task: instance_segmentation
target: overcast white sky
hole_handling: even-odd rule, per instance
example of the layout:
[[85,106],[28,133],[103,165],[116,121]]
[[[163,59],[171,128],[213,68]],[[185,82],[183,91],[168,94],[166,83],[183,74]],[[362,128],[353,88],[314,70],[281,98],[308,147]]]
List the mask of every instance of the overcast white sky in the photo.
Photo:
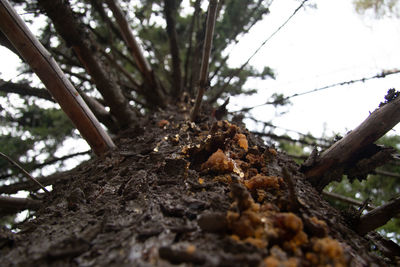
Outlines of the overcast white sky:
[[[264,66],[271,66],[277,74],[277,80],[253,80],[246,85],[250,88],[258,88],[260,93],[251,97],[232,98],[228,108],[235,111],[241,106],[251,106],[263,103],[275,92],[291,95],[334,83],[376,75],[383,70],[400,68],[400,19],[387,19],[377,20],[357,15],[350,0],[315,1],[318,8],[301,10],[260,52],[250,63],[261,70]],[[393,75],[383,79],[379,79],[347,86],[336,87],[316,93],[291,99],[293,104],[285,115],[275,119],[275,110],[268,106],[257,108],[253,112],[259,120],[271,121],[277,126],[319,136],[325,131],[326,134],[339,133],[343,134],[357,126],[379,105],[388,89],[394,87],[399,90],[400,75]],[[230,51],[231,57],[230,64],[240,66],[257,47],[290,16],[301,2],[296,0],[273,1],[270,14],[261,22]],[[14,77],[18,59],[0,46],[1,63],[0,67],[1,79],[9,79]]]
[[[275,92],[291,95],[339,82],[373,76],[384,70],[400,68],[400,19],[387,19],[377,20],[356,14],[350,0],[332,0],[328,1],[312,1],[317,3],[317,9],[303,9],[270,41],[250,63],[261,70],[266,65],[276,70],[277,80],[255,81],[248,84],[249,87],[259,88],[257,96],[231,99],[230,110],[237,110],[239,105],[250,106],[266,102],[271,94]],[[259,120],[268,121],[272,119],[273,124],[281,127],[321,136],[325,129],[325,134],[339,133],[344,134],[358,125],[379,105],[388,89],[394,87],[400,91],[400,75],[393,75],[383,79],[377,79],[367,82],[332,88],[321,92],[294,98],[287,114],[279,118],[273,119],[275,115],[273,108],[266,106],[257,109],[253,112]],[[270,14],[259,24],[231,51],[233,56],[230,63],[239,67],[257,47],[293,13],[301,1],[287,0],[273,1]],[[396,127],[398,135],[400,129]]]

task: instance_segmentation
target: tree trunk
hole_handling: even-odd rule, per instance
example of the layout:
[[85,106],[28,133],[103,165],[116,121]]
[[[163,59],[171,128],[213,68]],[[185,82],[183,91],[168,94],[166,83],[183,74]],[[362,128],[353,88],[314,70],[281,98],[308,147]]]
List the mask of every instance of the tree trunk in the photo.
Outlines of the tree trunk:
[[76,265],[106,266],[113,265],[156,266],[170,266],[174,264],[212,266],[285,266],[291,264],[298,266],[381,266],[395,263],[394,258],[383,258],[370,249],[375,246],[382,247],[366,237],[362,237],[352,230],[338,211],[332,208],[308,182],[298,170],[299,166],[286,156],[264,145],[247,131],[227,122],[204,122],[196,124],[185,121],[188,115],[179,110],[165,110],[141,121],[139,127],[122,132],[116,141],[121,150],[112,152],[105,157],[92,160],[67,173],[71,179],[63,179],[53,183],[53,191],[42,199],[42,208],[35,213],[35,218],[19,226],[21,231],[15,234],[3,230],[1,248],[2,266],[19,265],[23,266]]

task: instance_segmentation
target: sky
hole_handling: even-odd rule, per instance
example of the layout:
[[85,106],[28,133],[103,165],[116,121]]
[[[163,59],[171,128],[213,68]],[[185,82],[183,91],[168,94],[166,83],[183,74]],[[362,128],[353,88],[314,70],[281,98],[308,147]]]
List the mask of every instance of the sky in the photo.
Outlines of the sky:
[[[317,5],[317,9],[309,8],[300,10],[287,25],[264,46],[249,64],[261,70],[265,66],[269,66],[276,72],[276,79],[254,80],[247,84],[248,88],[258,88],[258,94],[250,97],[238,97],[231,99],[230,110],[238,110],[245,103],[248,107],[266,102],[273,92],[290,95],[307,91],[335,83],[373,76],[385,70],[400,69],[400,20],[395,18],[377,20],[368,16],[362,16],[355,13],[352,1],[344,0],[330,1],[314,1]],[[318,137],[323,135],[344,134],[359,125],[383,100],[387,90],[394,87],[400,91],[400,75],[396,74],[383,79],[376,79],[362,83],[336,87],[315,93],[291,99],[293,105],[280,111],[288,111],[285,115],[275,118],[276,110],[269,106],[264,106],[251,111],[258,120],[271,121],[276,126],[305,133],[309,132]],[[273,2],[270,14],[261,22],[229,52],[232,56],[229,63],[235,66],[240,66],[262,42],[286,20],[299,5],[300,1],[282,0]],[[395,127],[398,135],[400,127]],[[249,123],[248,127],[256,127]]]
[[[276,73],[276,79],[250,80],[245,87],[259,89],[255,96],[233,97],[227,108],[232,111],[237,110],[244,106],[252,106],[266,102],[273,92],[288,95],[299,93],[335,83],[373,76],[385,70],[400,68],[400,26],[399,19],[385,19],[377,20],[373,18],[356,14],[351,0],[332,0],[328,1],[309,1],[318,4],[316,8],[302,8],[287,25],[264,46],[250,64],[260,70],[267,66],[271,67]],[[388,89],[394,87],[399,90],[400,75],[393,75],[383,79],[375,79],[367,82],[337,87],[291,99],[292,105],[277,110],[270,106],[265,106],[254,109],[252,113],[258,120],[269,121],[279,127],[305,133],[310,133],[317,137],[324,135],[331,136],[337,133],[344,134],[358,125],[379,105]],[[241,38],[240,42],[225,52],[230,54],[229,65],[240,66],[256,50],[259,45],[287,19],[300,4],[300,0],[280,0],[273,1],[270,9],[271,13],[262,21],[255,25],[250,33]],[[17,57],[0,46],[0,78],[5,79],[14,78],[19,61]],[[250,121],[246,121],[252,130],[258,127]],[[276,117],[278,113],[286,110],[286,114]],[[400,127],[394,128],[398,134]],[[275,133],[285,133],[279,130]]]

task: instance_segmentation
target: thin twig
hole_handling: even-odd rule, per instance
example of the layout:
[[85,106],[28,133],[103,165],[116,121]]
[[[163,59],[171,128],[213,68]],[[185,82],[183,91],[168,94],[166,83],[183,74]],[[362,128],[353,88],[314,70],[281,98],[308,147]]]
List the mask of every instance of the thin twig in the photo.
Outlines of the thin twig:
[[203,49],[203,54],[200,73],[198,94],[196,100],[195,105],[192,111],[191,116],[191,121],[195,120],[199,111],[205,90],[208,85],[208,76],[209,60],[211,51],[213,36],[216,17],[217,8],[218,0],[210,0],[207,20],[205,41]]
[[246,112],[250,111],[252,109],[266,105],[276,105],[282,103],[283,103],[288,100],[295,97],[302,96],[313,93],[328,89],[334,87],[347,85],[359,82],[364,82],[369,80],[376,79],[384,78],[390,75],[399,74],[400,74],[400,70],[399,69],[395,69],[393,70],[384,70],[380,73],[376,74],[376,75],[353,80],[345,81],[328,85],[310,90],[300,93],[296,93],[292,95],[273,101],[268,101],[262,104],[257,105],[250,107],[246,107],[236,111],[232,111],[231,113]]
[[303,0],[302,2],[285,22],[279,27],[263,42],[243,64],[230,75],[228,80],[208,102],[210,103],[214,103],[221,95],[226,89],[229,85],[231,81],[233,78],[238,76],[248,64],[251,60],[265,45],[265,44],[273,38],[296,14],[304,5],[308,0]]
[[41,206],[42,202],[36,200],[25,198],[21,198],[5,196],[0,196],[0,215],[13,214],[26,209],[34,210],[38,210]]
[[[335,199],[340,201],[343,202],[357,206],[362,206],[363,204],[363,202],[356,200],[352,198],[341,195],[333,192],[323,191],[322,190],[322,195],[326,196],[326,197]],[[372,210],[376,208],[375,206],[368,203],[367,207],[365,208],[368,210]]]
[[37,184],[47,193],[49,193],[49,191],[38,181],[25,170],[17,163],[9,157],[3,153],[1,152],[0,151],[0,156],[1,156],[11,163],[13,165],[17,167],[27,178],[31,180]]

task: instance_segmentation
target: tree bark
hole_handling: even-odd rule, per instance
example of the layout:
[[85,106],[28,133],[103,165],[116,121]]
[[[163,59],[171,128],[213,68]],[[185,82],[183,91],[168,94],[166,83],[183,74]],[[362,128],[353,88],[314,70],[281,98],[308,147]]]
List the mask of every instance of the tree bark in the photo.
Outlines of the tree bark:
[[41,207],[41,202],[37,200],[30,199],[4,196],[0,196],[0,213],[1,215],[14,214],[25,209],[36,210]]

